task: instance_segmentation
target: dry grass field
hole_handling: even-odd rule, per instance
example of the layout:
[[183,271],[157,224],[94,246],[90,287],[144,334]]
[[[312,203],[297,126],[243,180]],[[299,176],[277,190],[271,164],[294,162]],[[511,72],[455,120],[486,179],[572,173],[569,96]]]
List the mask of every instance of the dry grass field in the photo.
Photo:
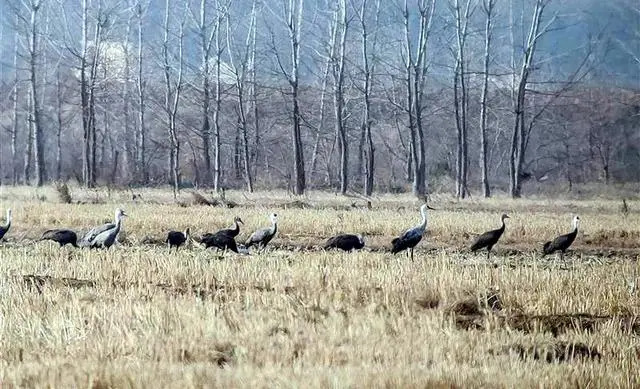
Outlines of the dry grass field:
[[[419,222],[418,201],[407,195],[377,196],[368,208],[365,200],[318,193],[295,199],[278,192],[251,194],[228,192],[225,199],[234,208],[194,205],[189,191],[182,192],[178,205],[162,190],[124,191],[72,191],[73,204],[61,204],[54,189],[0,188],[0,212],[11,206],[15,224],[0,245],[0,387],[154,387],[247,387],[256,388],[357,387],[537,387],[560,388],[640,387],[640,200],[628,200],[628,213],[620,210],[621,200],[474,199],[458,202],[445,195],[431,197],[427,237],[419,244],[413,263],[405,256],[388,253],[390,239]],[[268,225],[267,215],[278,212],[280,231],[267,251],[250,255],[222,254],[193,245],[172,254],[161,243],[168,230],[190,227],[194,236],[229,226],[236,214],[244,220],[240,241],[256,228]],[[108,250],[62,248],[36,239],[47,229],[67,227],[82,231],[111,219],[115,207],[123,207],[129,213],[117,245]],[[562,261],[557,257],[539,258],[542,242],[568,230],[574,213],[582,218],[581,230],[571,253]],[[500,213],[508,212],[507,229],[490,260],[466,250],[474,235],[499,226]],[[326,252],[317,248],[327,237],[340,232],[364,233],[368,247],[357,253]]]

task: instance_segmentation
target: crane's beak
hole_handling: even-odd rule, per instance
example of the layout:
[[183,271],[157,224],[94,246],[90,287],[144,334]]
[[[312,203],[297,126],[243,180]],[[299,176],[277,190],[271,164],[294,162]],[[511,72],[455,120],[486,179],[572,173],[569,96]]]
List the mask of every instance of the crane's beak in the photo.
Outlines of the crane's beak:
[[238,219],[238,221],[239,223],[244,225],[244,222],[240,219]]
[[436,209],[428,205],[425,207],[430,210],[436,210]]

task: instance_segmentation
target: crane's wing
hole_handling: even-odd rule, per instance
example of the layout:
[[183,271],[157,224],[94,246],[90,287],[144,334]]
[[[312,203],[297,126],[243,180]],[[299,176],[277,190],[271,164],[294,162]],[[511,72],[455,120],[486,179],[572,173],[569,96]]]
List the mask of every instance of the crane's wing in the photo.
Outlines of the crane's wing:
[[108,223],[101,226],[96,227],[92,229],[83,237],[81,241],[81,245],[89,245],[101,234],[111,229],[115,228],[115,224],[111,223]]
[[255,243],[260,242],[265,239],[268,235],[270,231],[268,228],[264,228],[256,231],[251,235],[247,241],[248,245],[250,243]]

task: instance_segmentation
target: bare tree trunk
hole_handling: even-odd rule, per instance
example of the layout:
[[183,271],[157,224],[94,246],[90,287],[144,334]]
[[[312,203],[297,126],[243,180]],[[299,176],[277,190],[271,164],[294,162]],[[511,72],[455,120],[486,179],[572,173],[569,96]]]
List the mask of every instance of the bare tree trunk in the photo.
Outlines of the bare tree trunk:
[[[14,57],[13,61],[14,71],[14,80],[13,103],[13,110],[11,140],[12,175],[12,181],[13,185],[17,185],[18,181],[17,141],[17,137],[20,117],[19,112],[19,100],[20,96],[19,91],[19,77],[18,56],[19,58],[18,49],[18,31],[16,30],[14,37]],[[16,15],[16,24],[18,19]]]
[[510,158],[510,193],[513,198],[521,198],[522,182],[521,178],[525,155],[525,147],[526,143],[525,134],[525,114],[526,94],[529,76],[532,69],[532,65],[538,41],[548,28],[553,20],[544,28],[544,31],[540,31],[543,13],[550,0],[536,0],[533,10],[533,14],[528,37],[525,45],[525,49],[521,66],[514,108],[515,115],[514,130],[513,128]]
[[289,31],[289,35],[291,47],[291,74],[289,78],[293,103],[292,112],[293,125],[292,130],[294,161],[294,175],[295,179],[294,194],[299,195],[304,194],[306,186],[303,147],[301,135],[301,122],[299,102],[299,62],[300,56],[299,52],[300,46],[300,34],[303,12],[303,0],[289,0],[287,23]]
[[214,35],[218,33],[219,24],[215,24],[209,31],[209,21],[207,16],[208,0],[200,0],[200,11],[197,26],[200,39],[201,61],[202,85],[202,122],[201,135],[203,147],[204,167],[203,184],[210,185],[213,180],[211,161],[211,127],[209,118],[210,114],[210,64],[211,52]]
[[129,49],[131,26],[132,18],[128,17],[126,26],[123,47],[125,60],[124,73],[122,84],[122,104],[123,108],[124,132],[121,137],[125,151],[123,164],[125,172],[124,171],[125,180],[130,181],[131,179],[131,172],[135,169],[132,162],[134,159],[134,148],[135,142],[131,142],[131,130],[130,97],[129,82],[131,74],[130,57],[130,53]]
[[340,190],[341,194],[346,194],[348,187],[348,183],[349,175],[348,171],[349,153],[349,147],[344,118],[344,97],[343,93],[346,43],[346,38],[348,27],[347,21],[346,0],[340,0],[336,9],[334,19],[333,31],[332,36],[336,39],[332,39],[332,44],[336,44],[336,47],[331,49],[332,53],[332,62],[334,91],[333,95],[334,105],[334,123],[340,151]]
[[[215,140],[214,145],[214,190],[219,193],[222,189],[221,184],[222,171],[221,160],[220,116],[222,98],[221,75],[221,57],[224,50],[220,41],[221,34],[217,33],[215,38],[216,48],[216,62],[215,69],[216,79],[215,98],[214,121],[214,136]],[[216,24],[215,30],[219,31],[224,15],[229,9],[219,10],[217,11]]]
[[453,8],[456,24],[457,50],[454,80],[454,99],[457,133],[457,143],[456,198],[465,198],[467,194],[468,149],[467,118],[468,97],[466,87],[466,68],[465,49],[468,32],[468,24],[477,4],[474,0],[467,0],[463,11],[459,0],[454,0]]
[[237,94],[237,100],[238,130],[236,138],[236,174],[239,178],[239,163],[240,153],[242,156],[244,177],[247,191],[253,192],[253,183],[250,162],[248,135],[248,122],[245,92],[247,88],[246,81],[246,76],[250,65],[249,61],[251,52],[250,48],[256,20],[255,15],[255,2],[251,14],[250,23],[242,53],[242,58],[240,62],[240,68],[237,67],[232,48],[232,44],[229,12],[227,15],[227,44],[230,64],[234,71]]
[[480,144],[481,148],[480,153],[481,180],[483,195],[486,199],[491,196],[488,174],[487,159],[488,159],[487,140],[487,110],[488,88],[489,71],[491,50],[491,45],[493,25],[493,14],[496,0],[483,0],[483,5],[486,17],[485,30],[485,47],[483,69],[483,82],[481,98],[480,127]]
[[311,165],[309,175],[312,182],[316,172],[318,160],[320,144],[322,139],[325,119],[325,100],[328,81],[332,58],[328,56],[324,67],[323,76],[320,96],[319,117],[317,128],[316,138],[314,142],[314,147],[312,152]]
[[255,173],[257,169],[258,162],[260,158],[261,141],[260,136],[260,117],[258,103],[257,66],[256,62],[257,38],[257,26],[258,20],[256,16],[257,9],[256,4],[258,0],[253,0],[252,5],[252,10],[254,22],[252,36],[251,40],[250,69],[251,98],[254,126],[254,151],[252,161],[253,168]]
[[29,43],[28,47],[29,53],[29,68],[30,74],[29,78],[30,84],[30,96],[31,100],[30,104],[29,119],[33,127],[33,145],[35,153],[34,164],[35,162],[35,177],[37,186],[42,186],[45,179],[45,163],[43,153],[44,144],[42,127],[41,123],[40,100],[38,93],[38,78],[39,70],[37,65],[39,53],[39,34],[38,17],[42,4],[42,0],[35,0],[30,3],[30,20]]
[[136,140],[136,178],[138,182],[147,183],[149,179],[146,161],[146,138],[145,115],[146,98],[145,93],[145,87],[146,83],[144,78],[143,61],[143,16],[144,12],[140,2],[136,8],[138,27],[137,36],[138,40],[137,63],[137,68],[138,72],[137,79],[138,117],[138,124]]
[[430,34],[433,17],[435,10],[435,0],[420,0],[418,6],[420,25],[418,33],[418,39],[415,45],[415,52],[413,52],[413,38],[410,29],[410,17],[408,1],[405,0],[403,14],[405,34],[404,51],[403,55],[405,69],[406,95],[407,109],[411,137],[413,166],[413,195],[420,197],[426,195],[426,155],[424,141],[424,129],[422,117],[422,111],[424,103],[426,84],[427,60],[427,45]]
[[164,36],[162,48],[164,64],[165,92],[165,109],[167,113],[168,127],[168,134],[170,146],[169,160],[170,166],[170,173],[174,199],[177,199],[177,195],[180,189],[180,178],[179,174],[180,164],[180,143],[177,131],[177,115],[182,88],[183,84],[182,80],[183,74],[183,59],[184,19],[180,22],[178,41],[178,68],[175,82],[172,79],[172,70],[170,62],[169,41],[171,20],[170,16],[171,12],[171,0],[166,0],[165,5]]
[[[27,185],[31,185],[31,176],[32,152],[34,128],[34,124],[31,115],[27,115],[26,118],[28,130],[28,134],[26,142],[26,146],[24,154],[23,175],[23,183]],[[29,112],[33,111],[32,110],[33,99],[30,95],[34,92],[30,88],[27,96],[28,100],[27,107]]]
[[61,180],[61,170],[62,160],[61,156],[62,152],[61,147],[61,136],[63,125],[62,100],[63,100],[61,84],[61,76],[60,65],[58,65],[56,73],[56,92],[57,114],[57,120],[56,143],[56,180]]
[[[360,17],[362,36],[362,50],[364,77],[363,91],[364,95],[364,110],[362,122],[365,143],[364,154],[366,162],[364,166],[364,195],[371,196],[373,192],[374,180],[375,155],[375,150],[372,137],[370,112],[371,102],[371,90],[373,82],[373,77],[375,65],[370,62],[368,51],[368,32],[366,19],[367,13],[367,0],[363,0],[362,6],[360,12]],[[379,23],[380,5],[380,0],[376,0],[375,5],[376,9],[372,50],[375,55]]]

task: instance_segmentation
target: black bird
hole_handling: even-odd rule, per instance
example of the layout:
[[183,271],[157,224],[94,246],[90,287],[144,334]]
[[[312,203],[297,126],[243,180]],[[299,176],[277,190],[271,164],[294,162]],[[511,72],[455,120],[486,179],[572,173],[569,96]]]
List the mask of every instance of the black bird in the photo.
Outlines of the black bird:
[[574,241],[576,237],[578,232],[578,228],[580,220],[579,216],[576,216],[573,218],[572,225],[573,230],[570,233],[558,236],[553,241],[549,241],[544,244],[543,249],[543,257],[549,254],[551,254],[557,251],[561,251],[561,259],[563,258],[564,254]]
[[0,226],[0,241],[8,231],[10,229],[12,220],[12,213],[11,209],[7,209],[6,216],[6,221],[4,226]]
[[238,235],[240,231],[240,227],[239,224],[244,224],[240,217],[236,216],[234,219],[234,224],[233,228],[219,230],[216,234],[225,234],[229,236],[234,238]]
[[176,231],[169,231],[167,235],[166,242],[168,245],[169,251],[173,247],[175,247],[177,252],[179,247],[189,240],[190,228],[187,228],[184,232]]
[[233,252],[238,253],[237,245],[234,238],[225,234],[208,234],[203,236],[200,242],[205,245],[206,248],[214,247],[220,250],[226,250],[228,249]]
[[409,249],[411,257],[413,261],[413,248],[421,241],[427,225],[427,216],[426,209],[435,210],[426,204],[423,204],[420,209],[422,220],[420,224],[404,232],[400,237],[393,239],[391,243],[393,246],[391,252],[394,254]]
[[257,245],[264,249],[276,234],[278,229],[277,226],[278,221],[277,214],[270,214],[270,220],[273,226],[260,229],[254,232],[246,241],[245,245],[247,249],[253,245]]
[[347,234],[341,234],[329,238],[324,246],[324,249],[337,248],[346,251],[358,250],[363,248],[365,244],[364,239],[361,235]]
[[41,241],[46,240],[50,240],[58,243],[62,247],[68,244],[72,245],[74,247],[78,247],[77,242],[77,235],[74,231],[67,229],[54,229],[45,231],[40,239]]
[[486,232],[476,238],[476,239],[470,248],[472,252],[485,248],[487,249],[487,261],[489,258],[490,252],[492,248],[498,241],[503,234],[505,230],[505,219],[510,218],[506,213],[501,216],[502,225],[500,228]]

